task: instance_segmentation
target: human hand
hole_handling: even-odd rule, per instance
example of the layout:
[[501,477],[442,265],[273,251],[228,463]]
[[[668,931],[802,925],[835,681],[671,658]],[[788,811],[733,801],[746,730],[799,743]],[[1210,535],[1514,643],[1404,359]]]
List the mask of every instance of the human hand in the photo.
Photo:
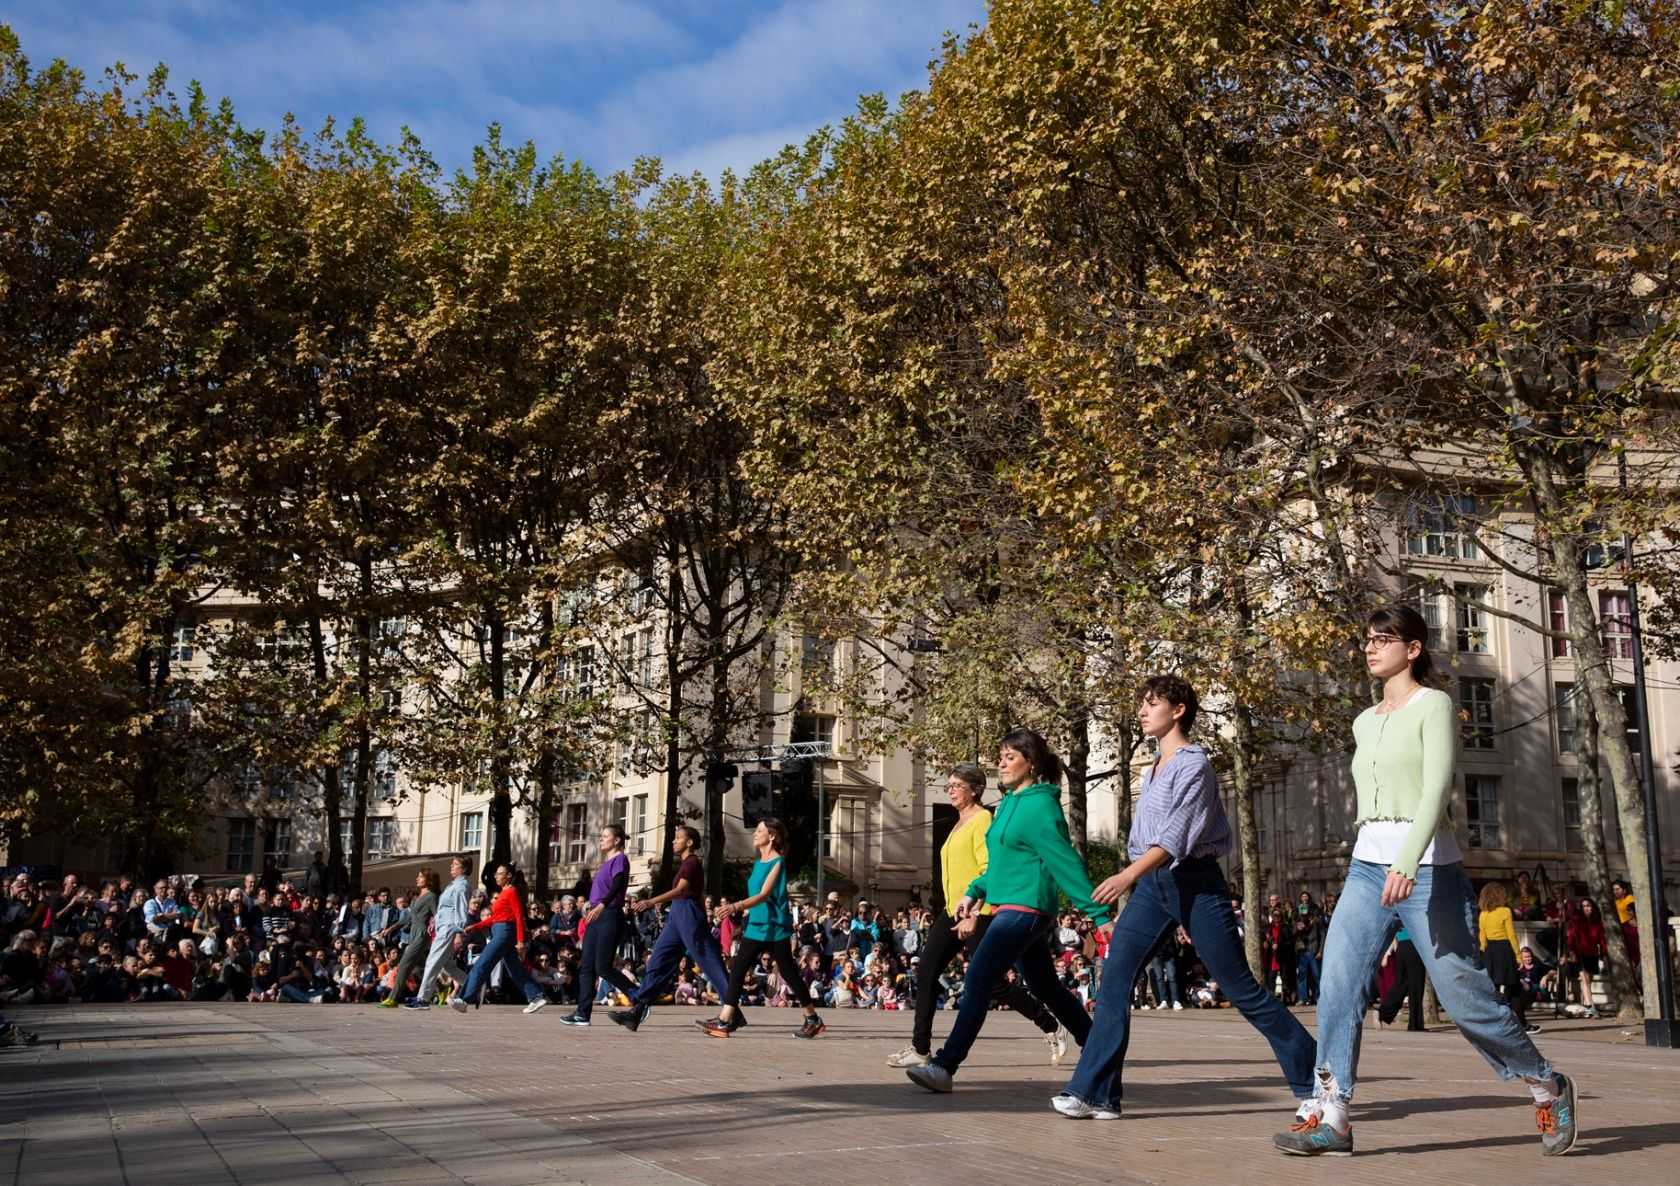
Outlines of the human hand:
[[977,916],[971,914],[959,921],[954,930],[957,937],[965,940],[973,933],[977,926]]
[[1415,886],[1415,881],[1396,871],[1390,870],[1387,875],[1381,897],[1381,904],[1384,908],[1395,906],[1409,898]]
[[1114,904],[1131,887],[1132,879],[1123,871],[1106,879],[1096,887],[1093,893],[1093,900],[1099,904],[1108,905]]
[[969,917],[975,912],[976,906],[975,899],[966,895],[958,901],[954,917],[960,920]]

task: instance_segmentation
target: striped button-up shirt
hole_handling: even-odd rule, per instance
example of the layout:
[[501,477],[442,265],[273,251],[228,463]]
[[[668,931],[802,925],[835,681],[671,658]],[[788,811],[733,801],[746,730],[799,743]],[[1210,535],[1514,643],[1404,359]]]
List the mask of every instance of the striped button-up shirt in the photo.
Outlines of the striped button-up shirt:
[[1159,846],[1171,854],[1173,866],[1190,857],[1220,856],[1231,850],[1231,830],[1220,798],[1217,776],[1203,748],[1192,743],[1181,748],[1164,767],[1152,767],[1144,776],[1128,839],[1129,858],[1137,860],[1152,846]]

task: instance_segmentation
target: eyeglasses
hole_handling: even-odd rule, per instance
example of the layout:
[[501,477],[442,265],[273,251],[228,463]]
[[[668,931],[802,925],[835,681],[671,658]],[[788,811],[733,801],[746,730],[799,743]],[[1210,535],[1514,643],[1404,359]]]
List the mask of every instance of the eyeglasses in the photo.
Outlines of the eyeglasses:
[[1381,648],[1402,641],[1397,635],[1382,633],[1376,633],[1365,638],[1362,643],[1364,649],[1369,650],[1373,647]]

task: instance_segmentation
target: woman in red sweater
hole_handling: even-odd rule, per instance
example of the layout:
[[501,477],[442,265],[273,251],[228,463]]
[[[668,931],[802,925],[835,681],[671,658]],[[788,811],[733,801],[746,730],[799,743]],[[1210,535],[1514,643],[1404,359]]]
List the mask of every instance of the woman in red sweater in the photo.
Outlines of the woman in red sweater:
[[1607,952],[1604,925],[1593,898],[1582,898],[1578,909],[1566,916],[1566,942],[1580,970],[1581,1003],[1587,1008],[1589,1017],[1596,1017],[1597,1012],[1591,984],[1593,978],[1599,975],[1602,962]]
[[458,1012],[465,1012],[469,999],[476,1004],[485,985],[498,963],[502,964],[513,983],[520,988],[527,1002],[525,1013],[536,1013],[547,1005],[547,999],[529,974],[523,961],[526,946],[525,929],[525,907],[521,891],[522,876],[506,865],[499,865],[494,874],[499,891],[493,901],[489,918],[473,923],[465,929],[465,934],[488,927],[492,935],[480,957],[472,964],[465,986],[448,1004]]

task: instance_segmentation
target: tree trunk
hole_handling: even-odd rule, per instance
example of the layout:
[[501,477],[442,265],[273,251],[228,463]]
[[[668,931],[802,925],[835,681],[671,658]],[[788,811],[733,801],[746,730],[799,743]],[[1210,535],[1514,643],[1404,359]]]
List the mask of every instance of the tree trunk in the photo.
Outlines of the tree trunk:
[[1244,917],[1244,952],[1251,969],[1263,985],[1266,981],[1262,951],[1265,922],[1262,913],[1262,883],[1253,784],[1254,748],[1254,729],[1248,708],[1239,702],[1233,710],[1232,779],[1242,873],[1242,890]]
[[[1610,911],[1599,911],[1612,919],[1616,918],[1601,810],[1597,717],[1588,699],[1580,695],[1578,687],[1572,697],[1575,710],[1575,745],[1581,832],[1589,889],[1595,901],[1610,904]],[[1637,1023],[1641,1017],[1636,983],[1621,929],[1612,922],[1605,926],[1607,953],[1606,980],[1611,998],[1618,1010],[1618,1020],[1625,1024]]]
[[1585,570],[1551,458],[1541,449],[1527,447],[1517,450],[1517,459],[1529,482],[1539,524],[1545,531],[1554,562],[1553,569],[1567,600],[1570,642],[1576,661],[1579,685],[1584,685],[1600,724],[1600,742],[1615,794],[1632,892],[1642,909],[1639,937],[1645,1016],[1651,1019],[1660,1015],[1655,956],[1660,927],[1647,918],[1648,904],[1659,900],[1661,887],[1650,885],[1647,832],[1641,786],[1627,738],[1627,716],[1614,688],[1613,673],[1598,631],[1598,618],[1590,598]]
[[368,804],[372,756],[371,709],[372,701],[372,649],[373,627],[370,608],[373,591],[371,552],[364,548],[358,555],[361,605],[354,619],[357,670],[356,685],[359,709],[354,731],[356,756],[354,769],[352,848],[349,871],[351,892],[361,892],[366,845]]
[[[329,880],[329,892],[342,893],[348,888],[349,882],[341,828],[342,808],[341,762],[323,763],[321,774],[327,841]],[[306,615],[311,653],[312,668],[317,688],[324,690],[328,685],[328,671],[325,649],[325,633],[319,608],[311,602]]]
[[[1068,737],[1066,757],[1067,787],[1067,820],[1072,844],[1082,858],[1086,855],[1088,839],[1088,816],[1087,785],[1091,747],[1090,738],[1090,715],[1084,703],[1079,703],[1067,710],[1064,718]],[[1083,674],[1083,663],[1078,668]]]
[[[536,765],[536,776],[539,788],[535,853],[535,891],[539,899],[546,901],[550,893],[551,859],[547,839],[551,830],[555,804],[555,765],[553,731],[547,715],[553,710],[552,692],[554,664],[550,658],[544,658],[545,667],[542,676],[547,694],[542,697],[543,721]],[[550,655],[554,644],[554,620],[552,598],[546,595],[542,599],[540,615],[543,655]]]
[[495,892],[494,870],[500,865],[513,863],[511,844],[512,808],[510,770],[505,737],[506,666],[505,661],[506,625],[500,606],[491,605],[484,620],[489,652],[489,687],[491,707],[491,748],[489,766],[492,795],[490,809],[492,829],[490,858],[482,872],[482,880],[491,893]]
[[712,766],[727,761],[728,691],[728,665],[722,662],[714,662],[712,666],[709,709],[710,717],[705,758],[708,772],[706,782],[707,856],[706,870],[707,885],[722,887],[725,851],[724,814],[724,788],[720,781],[709,776]]
[[670,886],[674,877],[674,859],[672,848],[680,810],[682,765],[680,742],[684,684],[681,659],[684,630],[683,616],[680,610],[683,595],[682,576],[676,549],[668,545],[666,550],[667,576],[665,659],[667,686],[665,719],[662,723],[664,736],[665,800],[662,818],[662,843],[657,885],[661,893]]

